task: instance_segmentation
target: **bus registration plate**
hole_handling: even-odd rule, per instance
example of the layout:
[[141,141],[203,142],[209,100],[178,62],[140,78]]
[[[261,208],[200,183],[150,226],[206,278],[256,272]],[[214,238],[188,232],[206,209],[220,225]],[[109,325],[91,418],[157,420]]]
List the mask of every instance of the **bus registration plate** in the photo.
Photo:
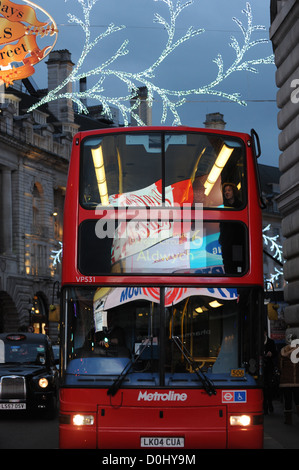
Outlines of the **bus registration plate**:
[[184,437],[172,437],[174,436],[166,437],[154,437],[150,436],[152,437],[141,437],[141,447],[146,447],[165,448],[169,448],[184,447]]

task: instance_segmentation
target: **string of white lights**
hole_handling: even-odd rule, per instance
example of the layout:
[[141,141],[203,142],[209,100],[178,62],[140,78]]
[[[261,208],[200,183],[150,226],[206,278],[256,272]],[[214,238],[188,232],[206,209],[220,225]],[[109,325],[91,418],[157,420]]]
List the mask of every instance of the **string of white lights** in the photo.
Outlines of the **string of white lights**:
[[[182,125],[178,110],[185,103],[190,96],[207,95],[220,98],[244,106],[248,103],[236,92],[230,93],[222,91],[218,88],[231,74],[242,71],[258,73],[258,65],[273,64],[273,55],[262,58],[246,60],[245,56],[249,50],[257,46],[268,42],[267,38],[252,39],[252,35],[265,30],[265,26],[253,25],[253,18],[251,6],[248,2],[242,12],[246,16],[247,22],[246,26],[237,18],[232,19],[239,29],[243,40],[242,44],[232,35],[230,46],[234,49],[236,56],[231,65],[226,68],[222,55],[218,54],[214,61],[219,69],[216,78],[207,84],[196,88],[181,90],[172,90],[160,87],[155,81],[155,75],[162,62],[184,43],[197,36],[204,33],[204,29],[194,29],[191,25],[179,39],[175,39],[178,28],[177,21],[183,10],[193,4],[193,0],[184,2],[178,1],[174,5],[174,0],[153,0],[165,4],[168,9],[168,19],[156,12],[154,16],[154,23],[161,25],[165,31],[167,36],[165,45],[157,59],[144,70],[135,73],[119,70],[115,66],[118,59],[125,56],[129,53],[128,47],[129,41],[125,40],[111,57],[103,63],[88,71],[81,71],[88,56],[103,39],[125,28],[125,25],[117,26],[111,24],[100,34],[93,39],[91,33],[91,11],[99,0],[77,0],[82,8],[83,18],[81,19],[71,13],[68,14],[69,22],[80,27],[85,35],[85,39],[81,54],[71,73],[65,80],[29,109],[29,112],[48,102],[63,98],[70,99],[77,104],[79,112],[88,114],[88,109],[84,102],[88,99],[97,101],[102,105],[104,114],[111,118],[111,107],[118,108],[122,116],[125,126],[129,125],[130,119],[133,116],[139,125],[145,125],[136,111],[141,101],[137,98],[133,107],[131,100],[136,97],[140,86],[146,86],[148,91],[147,102],[148,106],[152,107],[154,100],[162,103],[161,123],[164,124],[169,114],[173,117],[173,125]],[[81,78],[94,77],[98,80],[85,91],[61,92],[67,83],[79,83]],[[127,92],[119,96],[107,96],[105,85],[109,78],[116,78],[125,85]]]

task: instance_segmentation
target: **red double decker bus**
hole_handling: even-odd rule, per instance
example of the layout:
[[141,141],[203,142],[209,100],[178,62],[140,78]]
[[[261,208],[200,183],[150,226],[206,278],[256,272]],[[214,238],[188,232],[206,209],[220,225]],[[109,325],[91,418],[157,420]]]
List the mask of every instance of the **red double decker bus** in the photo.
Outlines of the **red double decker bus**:
[[226,131],[183,127],[135,127],[82,132],[74,137],[65,202],[62,283],[60,426],[60,448],[136,449],[263,448],[262,344],[263,294],[261,209],[255,148],[259,150],[258,137],[253,130],[251,135]]

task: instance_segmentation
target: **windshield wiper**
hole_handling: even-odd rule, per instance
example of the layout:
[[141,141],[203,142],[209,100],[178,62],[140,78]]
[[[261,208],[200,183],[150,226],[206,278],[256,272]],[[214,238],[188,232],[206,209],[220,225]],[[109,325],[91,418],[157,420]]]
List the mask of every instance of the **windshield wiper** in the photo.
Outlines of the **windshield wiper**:
[[214,386],[212,382],[197,366],[190,353],[184,345],[178,336],[172,336],[173,341],[180,351],[184,356],[186,360],[201,382],[203,386],[203,387],[208,394],[210,396],[214,394],[216,395],[216,391]]
[[[189,352],[177,336],[172,336],[172,339],[178,348],[183,354],[189,364],[199,379],[208,395],[217,394],[214,386],[210,379],[199,369],[198,369],[196,364],[192,358]],[[122,371],[119,375],[114,381],[107,391],[107,395],[113,396],[116,394],[124,380],[134,364],[136,363],[142,354],[145,349],[149,344],[149,342],[145,342],[144,344],[139,347],[138,354],[132,359],[128,362]]]
[[139,346],[138,353],[134,358],[134,359],[131,358],[117,378],[114,381],[107,391],[107,395],[111,395],[113,396],[116,394],[124,380],[134,364],[136,363],[141,356],[146,347],[148,347],[151,343],[151,338],[146,338],[150,341],[145,341],[143,345],[142,344]]

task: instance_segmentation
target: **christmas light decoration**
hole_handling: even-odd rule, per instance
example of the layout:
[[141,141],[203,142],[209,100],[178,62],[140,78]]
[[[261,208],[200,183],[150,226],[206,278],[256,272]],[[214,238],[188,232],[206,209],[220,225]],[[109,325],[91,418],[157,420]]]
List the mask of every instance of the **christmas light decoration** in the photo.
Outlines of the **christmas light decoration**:
[[271,226],[269,223],[263,230],[263,237],[264,245],[268,247],[270,243],[270,251],[273,252],[273,257],[279,261],[279,262],[283,262],[282,251],[282,246],[276,241],[280,238],[278,234],[272,237],[269,236],[264,233],[267,232],[271,230]]
[[[29,0],[22,0],[25,5],[21,4],[15,4],[9,1],[6,3],[0,2],[1,7],[0,12],[0,21],[1,27],[0,44],[4,46],[0,48],[0,83],[5,83],[6,86],[11,85],[17,80],[24,79],[32,75],[35,71],[35,66],[49,54],[56,44],[58,31],[54,20],[44,9]],[[41,21],[42,17],[45,21]]]
[[[273,251],[273,258],[277,260],[279,263],[283,263],[283,256],[282,246],[276,241],[279,239],[279,235],[272,236],[266,235],[266,231],[267,232],[271,230],[271,225],[269,224],[262,230],[264,246],[269,248],[272,253]],[[274,268],[275,273],[271,273],[269,278],[265,279],[266,282],[274,283],[274,281],[279,281],[279,277],[283,276],[283,268],[279,269],[275,267]]]
[[270,281],[268,282],[272,284],[276,281],[277,283],[283,275],[283,270],[275,267],[274,268],[275,273],[271,273],[269,278],[265,279],[265,281]]
[[53,267],[57,265],[57,264],[61,262],[62,250],[62,242],[59,242],[60,248],[59,250],[53,250],[50,252],[54,254],[52,256],[51,254],[51,258],[53,259]]
[[[239,43],[235,37],[231,37],[230,45],[236,53],[236,58],[230,66],[226,69],[221,53],[213,61],[219,69],[216,78],[209,83],[201,87],[183,90],[172,90],[160,87],[155,82],[155,73],[168,56],[174,52],[178,47],[192,38],[204,33],[204,29],[196,29],[189,27],[184,35],[175,40],[175,34],[177,30],[177,20],[182,11],[193,4],[192,0],[182,3],[178,0],[175,5],[173,0],[153,0],[162,2],[168,7],[169,19],[167,20],[157,12],[154,17],[154,22],[161,25],[167,34],[167,41],[159,57],[143,71],[133,73],[119,70],[113,67],[118,59],[128,54],[128,40],[125,40],[109,59],[87,72],[82,72],[82,67],[87,57],[103,39],[125,28],[125,25],[117,26],[110,24],[104,32],[92,39],[90,17],[92,9],[99,0],[77,0],[82,8],[83,20],[72,14],[68,14],[69,22],[76,24],[83,29],[85,41],[78,61],[70,75],[59,85],[28,110],[29,112],[48,102],[62,98],[70,99],[77,104],[79,112],[88,114],[88,110],[83,100],[89,99],[98,101],[103,106],[103,114],[112,119],[110,107],[118,108],[122,116],[125,126],[129,125],[130,117],[134,117],[139,126],[145,124],[136,112],[141,100],[136,99],[134,105],[129,102],[138,95],[138,89],[142,86],[147,87],[148,92],[147,103],[151,107],[156,96],[161,100],[162,104],[161,124],[165,122],[170,113],[173,119],[173,125],[180,125],[181,121],[178,110],[186,101],[187,97],[198,95],[208,95],[217,96],[240,105],[246,106],[246,102],[242,100],[239,93],[229,93],[221,91],[217,87],[233,73],[243,71],[258,73],[257,66],[264,64],[273,64],[273,55],[258,59],[244,60],[245,54],[254,47],[269,41],[265,38],[252,40],[252,34],[257,31],[265,31],[266,27],[258,25],[254,26],[252,22],[253,17],[250,5],[247,1],[245,9],[241,11],[247,18],[247,26],[234,16],[233,20],[241,31],[243,38],[243,44]],[[108,97],[105,92],[105,81],[109,78],[116,78],[127,88],[127,92],[122,96]],[[69,83],[79,83],[81,78],[96,77],[96,83],[84,91],[67,93],[61,91]]]

